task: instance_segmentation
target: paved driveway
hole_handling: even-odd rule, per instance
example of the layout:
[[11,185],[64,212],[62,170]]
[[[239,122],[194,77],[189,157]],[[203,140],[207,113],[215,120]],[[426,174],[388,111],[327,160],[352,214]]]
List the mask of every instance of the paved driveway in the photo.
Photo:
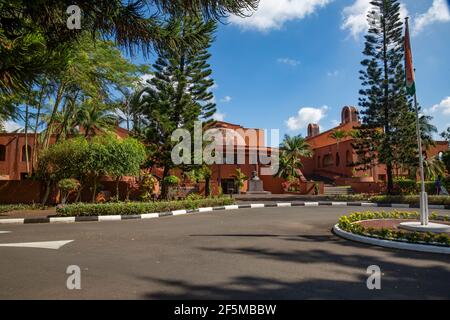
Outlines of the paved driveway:
[[[333,235],[330,230],[339,216],[362,208],[310,207],[244,209],[155,219],[146,221],[140,220],[67,224],[17,225],[1,225],[0,230],[12,232],[0,234],[0,243],[17,243],[42,241],[75,240],[57,250],[15,247],[0,247],[0,298],[77,298],[186,299],[311,299],[322,298],[345,299],[386,298],[390,299],[403,298],[407,299],[450,298],[450,256],[387,249],[349,242]],[[378,265],[382,271],[381,290],[368,290],[366,286],[366,268],[371,265]],[[81,269],[81,290],[67,290],[66,285],[66,267],[77,264]]]

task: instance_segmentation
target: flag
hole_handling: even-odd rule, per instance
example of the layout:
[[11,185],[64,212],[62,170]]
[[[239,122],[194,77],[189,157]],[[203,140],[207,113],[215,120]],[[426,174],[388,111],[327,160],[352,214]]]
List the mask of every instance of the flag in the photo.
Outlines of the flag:
[[406,19],[405,24],[406,24],[405,37],[405,69],[406,83],[407,93],[411,95],[415,95],[415,80],[413,64],[411,47],[409,30],[408,19]]

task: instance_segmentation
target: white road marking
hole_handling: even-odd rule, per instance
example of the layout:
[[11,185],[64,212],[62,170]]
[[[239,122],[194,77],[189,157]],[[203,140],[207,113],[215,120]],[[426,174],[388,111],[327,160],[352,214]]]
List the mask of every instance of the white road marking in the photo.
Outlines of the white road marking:
[[291,203],[277,203],[277,207],[291,207]]
[[98,216],[98,221],[119,221],[121,220],[121,216],[119,215],[106,215],[104,216]]
[[206,212],[213,211],[213,208],[211,207],[203,207],[205,208],[200,208],[198,209],[200,213],[201,212]]
[[187,214],[187,211],[185,210],[174,210],[176,211],[172,211],[172,213],[174,216],[178,215],[182,215]]
[[225,210],[234,210],[239,209],[238,206],[239,205],[226,205],[224,206]]
[[263,208],[266,206],[263,204],[251,204],[251,208]]
[[75,222],[75,217],[51,217],[50,219],[50,223],[71,223]]
[[37,242],[12,243],[0,244],[0,247],[16,247],[33,248],[37,248],[48,249],[57,250],[61,248],[63,246],[69,243],[75,241],[73,240],[63,240],[59,241],[55,241]]
[[24,219],[22,218],[19,218],[15,219],[0,219],[0,224],[13,224],[17,223],[18,224],[22,224],[24,223]]
[[146,214],[141,214],[141,219],[147,219],[158,218],[159,216],[159,214],[157,213],[150,213]]
[[1,234],[11,233],[11,231],[0,231],[0,235]]

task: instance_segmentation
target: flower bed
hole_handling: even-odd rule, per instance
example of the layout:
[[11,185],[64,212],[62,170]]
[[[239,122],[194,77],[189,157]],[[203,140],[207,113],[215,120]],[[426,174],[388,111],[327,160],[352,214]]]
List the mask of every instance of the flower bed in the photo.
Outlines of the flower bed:
[[[384,211],[378,212],[366,211],[368,212],[357,212],[353,213],[348,216],[342,216],[339,220],[338,226],[343,230],[351,233],[363,236],[388,240],[409,242],[413,243],[446,246],[450,246],[450,236],[444,233],[440,234],[415,232],[384,228],[378,229],[364,226],[358,223],[360,221],[378,219],[418,219],[420,215],[416,212],[401,212],[403,211],[385,212]],[[449,216],[439,216],[435,214],[431,214],[430,220],[439,220],[450,221]]]
[[[353,195],[348,195],[336,196],[332,197],[333,200],[340,201],[365,201],[377,203],[397,203],[414,204],[419,205],[419,195],[397,195],[393,196],[389,195],[378,195],[358,194]],[[429,205],[450,205],[450,196],[432,196],[428,196],[428,201]]]
[[141,202],[130,202],[108,203],[101,204],[85,203],[78,203],[66,205],[58,207],[56,211],[58,216],[89,216],[112,215],[135,215],[148,213],[163,212],[184,209],[194,209],[202,207],[210,207],[234,204],[234,199],[227,197],[217,197],[215,198],[191,199],[176,201]]

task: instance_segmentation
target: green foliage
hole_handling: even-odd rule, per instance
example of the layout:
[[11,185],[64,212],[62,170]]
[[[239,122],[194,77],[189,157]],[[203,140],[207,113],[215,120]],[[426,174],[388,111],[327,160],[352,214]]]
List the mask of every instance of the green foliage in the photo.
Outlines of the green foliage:
[[333,130],[333,132],[329,134],[329,137],[335,140],[336,140],[337,144],[347,137],[347,132],[341,129],[335,129],[337,130]]
[[242,16],[256,8],[258,1],[252,0],[214,1],[210,0],[178,1],[154,0],[119,1],[101,0],[96,1],[86,0],[79,0],[75,2],[84,14],[82,18],[82,31],[71,30],[65,25],[68,17],[65,13],[68,7],[74,3],[64,0],[44,0],[38,1],[0,0],[0,70],[0,91],[8,91],[17,90],[26,86],[45,73],[50,73],[57,69],[61,60],[60,53],[65,47],[75,45],[85,32],[90,35],[98,35],[103,38],[111,38],[122,48],[133,54],[140,49],[146,56],[154,49],[158,50],[163,46],[169,46],[173,48],[187,44],[196,45],[199,40],[195,34],[188,35],[183,39],[176,37],[177,25],[165,22],[168,16],[187,15],[197,15],[207,19],[211,18],[218,19],[229,14],[236,14]]
[[[394,190],[396,194],[405,195],[415,195],[419,193],[421,189],[421,182],[410,179],[400,178],[398,178],[394,180]],[[430,195],[431,195],[435,194],[436,190],[435,189],[435,182],[433,181],[425,181],[425,191]]]
[[236,168],[235,173],[233,177],[235,181],[236,185],[238,188],[238,192],[240,192],[240,190],[244,185],[245,181],[248,180],[248,177],[242,172],[240,168]]
[[[403,212],[399,211],[387,212],[382,211],[378,212],[367,211],[365,212],[355,212],[347,216],[340,217],[338,226],[345,231],[360,235],[384,239],[406,241],[416,243],[438,244],[441,245],[450,246],[450,236],[444,233],[440,234],[429,233],[407,232],[400,230],[393,230],[384,228],[378,229],[363,227],[358,221],[378,219],[418,219],[420,215],[416,212]],[[441,220],[448,220],[448,217],[440,217],[435,215],[434,218],[438,218]]]
[[151,155],[151,164],[164,168],[162,191],[162,197],[166,198],[168,194],[167,186],[164,182],[164,177],[168,175],[171,169],[177,167],[172,161],[171,153],[178,141],[172,141],[172,133],[177,129],[186,129],[192,133],[195,121],[208,121],[215,112],[217,106],[213,102],[213,95],[210,89],[214,83],[211,77],[212,72],[208,61],[210,57],[208,50],[212,42],[216,26],[212,21],[204,23],[193,17],[185,16],[181,18],[173,18],[172,23],[177,24],[179,29],[178,36],[183,39],[189,34],[196,33],[202,40],[197,47],[187,46],[180,46],[175,49],[171,48],[164,48],[159,54],[158,58],[153,66],[154,71],[154,77],[147,81],[147,86],[141,91],[141,97],[135,111],[139,119],[139,127],[135,129],[150,147]]
[[144,201],[149,201],[153,199],[155,192],[155,187],[157,183],[157,179],[152,175],[151,170],[145,169],[141,171],[141,178],[139,182],[140,198]]
[[175,187],[173,186],[178,186],[180,182],[180,180],[177,176],[171,175],[166,177],[165,177],[163,182],[168,186]]
[[[450,127],[447,128],[447,129],[440,134],[440,136],[446,140],[449,144],[450,147]],[[448,170],[449,171],[450,173],[450,170]]]
[[37,174],[39,178],[45,181],[56,182],[68,178],[75,178],[81,181],[83,181],[88,169],[87,156],[86,156],[89,152],[89,145],[86,139],[82,138],[73,138],[75,139],[66,140],[54,145],[42,152],[39,159],[38,170]]
[[442,156],[442,162],[443,162],[448,173],[450,174],[450,150],[449,150],[445,152],[444,152]]
[[192,193],[188,195],[185,200],[187,200],[191,201],[205,199],[205,197],[199,194],[195,193]]
[[0,213],[11,212],[9,211],[28,210],[44,210],[48,207],[40,204],[0,204]]
[[202,207],[210,207],[234,204],[234,200],[228,197],[219,197],[217,198],[193,199],[189,199],[177,201],[145,202],[108,203],[102,204],[91,204],[83,203],[71,204],[56,208],[58,216],[88,216],[111,215],[134,215],[159,212],[164,212],[183,209],[194,209]]
[[63,179],[58,182],[58,187],[61,192],[62,204],[66,203],[67,198],[71,192],[77,191],[80,187],[80,184],[78,180],[71,178],[66,178],[68,179]]
[[[381,195],[359,194],[353,195],[344,195],[329,197],[327,197],[327,200],[340,201],[349,201],[347,202],[356,201],[361,201],[377,203],[399,203],[418,205],[419,203],[419,195]],[[450,196],[444,196],[428,195],[428,203],[431,205],[450,205]]]
[[79,180],[82,186],[90,179],[93,183],[93,200],[95,198],[98,180],[101,176],[105,175],[119,178],[123,176],[131,176],[139,174],[140,165],[144,162],[146,154],[144,146],[133,138],[129,138],[121,140],[112,136],[99,136],[89,140],[83,137],[79,137],[63,141],[51,146],[42,153],[39,159],[38,175],[41,179],[50,183],[54,183],[63,179],[72,178]]
[[416,194],[418,191],[418,186],[416,181],[409,179],[399,178],[394,180],[394,185],[397,193],[404,195]]
[[361,62],[363,69],[359,72],[362,85],[360,92],[359,106],[361,107],[362,124],[358,129],[359,137],[353,144],[359,159],[353,164],[361,170],[366,170],[378,164],[385,164],[387,176],[387,191],[390,195],[393,191],[393,173],[394,165],[410,164],[416,156],[415,131],[415,116],[411,101],[407,94],[404,77],[403,59],[404,55],[403,30],[403,23],[400,18],[400,4],[398,0],[375,0],[371,2],[372,7],[367,16],[370,27],[366,36],[365,48],[363,52],[365,59]]
[[303,166],[302,162],[302,158],[307,158],[312,157],[312,153],[311,149],[309,145],[301,135],[293,136],[285,135],[282,143],[280,146],[279,169],[276,176],[286,179],[291,176],[294,177],[299,177],[298,169],[301,169]]

